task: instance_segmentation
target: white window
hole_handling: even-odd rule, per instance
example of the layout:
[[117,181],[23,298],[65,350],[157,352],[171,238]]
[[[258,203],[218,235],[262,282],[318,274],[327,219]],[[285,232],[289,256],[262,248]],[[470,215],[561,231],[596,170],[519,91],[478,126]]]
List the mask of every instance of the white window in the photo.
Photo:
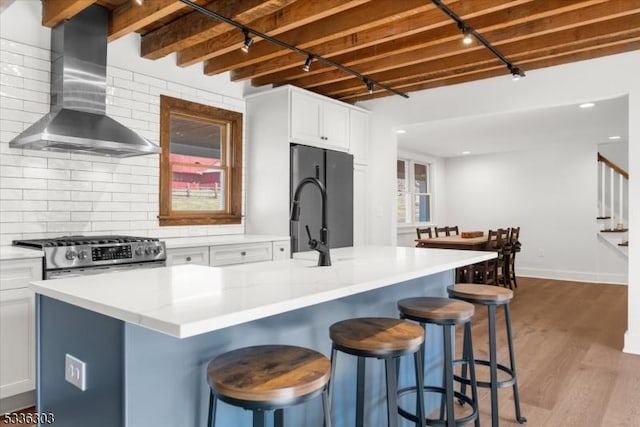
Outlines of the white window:
[[397,220],[399,224],[412,224],[427,223],[431,221],[432,216],[431,212],[432,198],[431,193],[430,164],[410,160],[400,159],[397,162]]

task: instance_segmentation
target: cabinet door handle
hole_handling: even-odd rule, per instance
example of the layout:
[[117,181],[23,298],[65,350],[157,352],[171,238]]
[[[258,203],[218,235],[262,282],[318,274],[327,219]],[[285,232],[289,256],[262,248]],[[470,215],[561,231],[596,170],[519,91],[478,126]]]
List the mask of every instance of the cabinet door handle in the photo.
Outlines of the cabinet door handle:
[[245,256],[246,254],[245,250],[244,252],[243,250],[241,253],[241,256]]
[[189,256],[187,256],[186,259],[187,262],[191,262],[192,258]]

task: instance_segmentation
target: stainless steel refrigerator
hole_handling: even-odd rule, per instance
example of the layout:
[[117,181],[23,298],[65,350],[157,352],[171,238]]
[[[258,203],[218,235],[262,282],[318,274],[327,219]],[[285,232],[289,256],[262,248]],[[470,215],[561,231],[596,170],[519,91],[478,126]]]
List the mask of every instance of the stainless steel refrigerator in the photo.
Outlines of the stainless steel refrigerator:
[[[353,156],[347,153],[295,144],[291,144],[290,151],[290,206],[293,199],[293,193],[301,180],[307,177],[316,177],[325,185],[327,196],[327,221],[329,233],[329,244],[330,248],[353,246]],[[308,238],[305,226],[308,226],[313,238],[318,239],[320,235],[321,221],[321,194],[317,187],[306,186],[300,196],[300,216],[298,222],[290,221],[291,251],[298,252],[309,251]]]

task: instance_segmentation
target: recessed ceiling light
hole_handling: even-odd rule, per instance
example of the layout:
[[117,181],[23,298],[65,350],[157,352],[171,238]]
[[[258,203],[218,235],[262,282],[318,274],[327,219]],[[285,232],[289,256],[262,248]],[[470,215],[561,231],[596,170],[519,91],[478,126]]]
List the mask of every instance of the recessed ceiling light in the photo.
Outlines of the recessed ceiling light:
[[613,136],[609,136],[609,140],[617,140],[621,139],[621,136],[617,135]]
[[462,153],[463,155],[467,155],[471,154],[471,151],[463,151]]
[[400,129],[396,130],[396,133],[399,134],[405,134],[406,132],[407,131],[403,129]]
[[586,108],[591,108],[595,106],[595,103],[590,102],[588,103],[584,103],[579,105],[579,108],[585,109]]

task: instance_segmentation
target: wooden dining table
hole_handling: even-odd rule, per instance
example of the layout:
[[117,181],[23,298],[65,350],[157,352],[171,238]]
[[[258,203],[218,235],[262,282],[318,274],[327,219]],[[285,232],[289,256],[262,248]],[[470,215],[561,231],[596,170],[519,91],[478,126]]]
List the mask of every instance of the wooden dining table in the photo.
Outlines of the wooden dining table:
[[471,250],[484,250],[488,238],[486,235],[479,237],[464,238],[459,235],[455,236],[447,236],[424,239],[416,239],[416,247],[418,247],[448,249]]

